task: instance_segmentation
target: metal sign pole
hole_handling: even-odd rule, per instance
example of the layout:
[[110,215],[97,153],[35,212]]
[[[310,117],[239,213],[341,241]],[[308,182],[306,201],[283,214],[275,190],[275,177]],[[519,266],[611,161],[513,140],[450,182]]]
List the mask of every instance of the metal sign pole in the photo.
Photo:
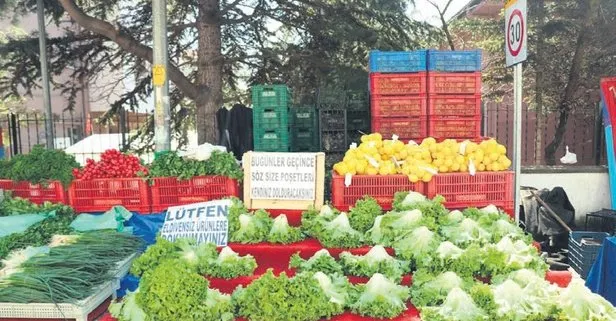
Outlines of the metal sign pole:
[[171,122],[169,95],[169,85],[167,77],[167,66],[168,60],[167,45],[167,35],[166,0],[152,0],[153,26],[153,59],[152,80],[154,88],[154,102],[155,146],[158,153],[171,150],[170,120]]
[[508,68],[513,66],[514,78],[514,87],[513,148],[514,190],[514,210],[516,222],[519,222],[520,216],[520,194],[521,154],[522,114],[523,68],[522,64],[527,58],[527,37],[528,27],[526,22],[527,10],[527,0],[507,0],[505,3],[505,43],[506,63]]
[[513,143],[514,149],[513,153],[514,185],[514,209],[516,222],[519,222],[520,216],[520,203],[521,205],[520,190],[521,158],[522,156],[521,150],[522,132],[522,93],[523,89],[522,72],[523,70],[522,63],[519,63],[514,66],[514,111],[513,120],[514,124],[513,133]]

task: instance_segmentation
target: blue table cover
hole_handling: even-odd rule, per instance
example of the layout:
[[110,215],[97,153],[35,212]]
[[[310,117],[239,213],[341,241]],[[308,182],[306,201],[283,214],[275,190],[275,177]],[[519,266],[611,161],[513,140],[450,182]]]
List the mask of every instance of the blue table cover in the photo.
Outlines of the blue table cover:
[[593,266],[590,271],[586,281],[586,286],[593,292],[603,296],[603,297],[614,305],[616,305],[616,237],[610,237],[605,239]]

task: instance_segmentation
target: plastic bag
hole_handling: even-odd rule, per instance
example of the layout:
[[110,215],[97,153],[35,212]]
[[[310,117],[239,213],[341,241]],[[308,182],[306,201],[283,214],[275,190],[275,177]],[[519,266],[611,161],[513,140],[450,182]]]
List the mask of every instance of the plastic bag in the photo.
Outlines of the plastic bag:
[[560,159],[561,163],[566,164],[576,164],[577,162],[577,155],[575,154],[570,152],[568,146],[566,146],[566,152],[564,156]]
[[207,143],[197,146],[195,149],[189,150],[179,155],[187,158],[201,161],[205,161],[209,159],[213,151],[227,152],[226,147],[222,146],[217,146]]
[[81,232],[97,230],[114,229],[120,232],[124,230],[124,222],[129,220],[134,215],[122,206],[115,206],[103,214],[81,214],[72,222],[70,226],[77,231]]
[[29,227],[46,219],[55,216],[55,211],[51,211],[53,212],[38,214],[27,214],[8,216],[4,217],[0,217],[0,238],[16,233],[22,233],[26,231]]

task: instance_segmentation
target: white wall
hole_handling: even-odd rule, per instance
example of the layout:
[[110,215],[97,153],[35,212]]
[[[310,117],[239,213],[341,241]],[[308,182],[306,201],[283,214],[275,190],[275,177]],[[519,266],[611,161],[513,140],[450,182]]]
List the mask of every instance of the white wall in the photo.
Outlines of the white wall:
[[609,177],[607,172],[587,172],[585,173],[522,173],[520,178],[521,182],[521,186],[528,186],[541,189],[546,188],[551,189],[558,186],[563,187],[576,211],[576,222],[579,224],[584,224],[585,214],[606,208],[611,208]]

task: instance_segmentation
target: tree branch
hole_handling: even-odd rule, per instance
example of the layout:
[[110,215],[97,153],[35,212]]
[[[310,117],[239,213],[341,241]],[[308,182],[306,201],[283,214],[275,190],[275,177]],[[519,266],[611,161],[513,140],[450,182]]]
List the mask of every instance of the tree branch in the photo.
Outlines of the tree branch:
[[[152,48],[139,43],[135,39],[128,35],[121,32],[108,22],[98,19],[88,15],[80,8],[76,4],[73,0],[57,0],[71,17],[75,21],[86,30],[103,36],[118,44],[121,48],[134,55],[153,64],[153,53]],[[191,99],[196,99],[200,94],[198,87],[191,82],[177,67],[169,63],[167,69],[169,79]]]
[[442,29],[445,35],[451,50],[455,50],[455,46],[451,33],[450,34],[448,23],[445,18],[445,14],[453,0],[449,0],[445,6],[445,7],[442,11],[437,4],[431,0],[427,0],[428,4],[429,3],[437,9],[442,25]]

